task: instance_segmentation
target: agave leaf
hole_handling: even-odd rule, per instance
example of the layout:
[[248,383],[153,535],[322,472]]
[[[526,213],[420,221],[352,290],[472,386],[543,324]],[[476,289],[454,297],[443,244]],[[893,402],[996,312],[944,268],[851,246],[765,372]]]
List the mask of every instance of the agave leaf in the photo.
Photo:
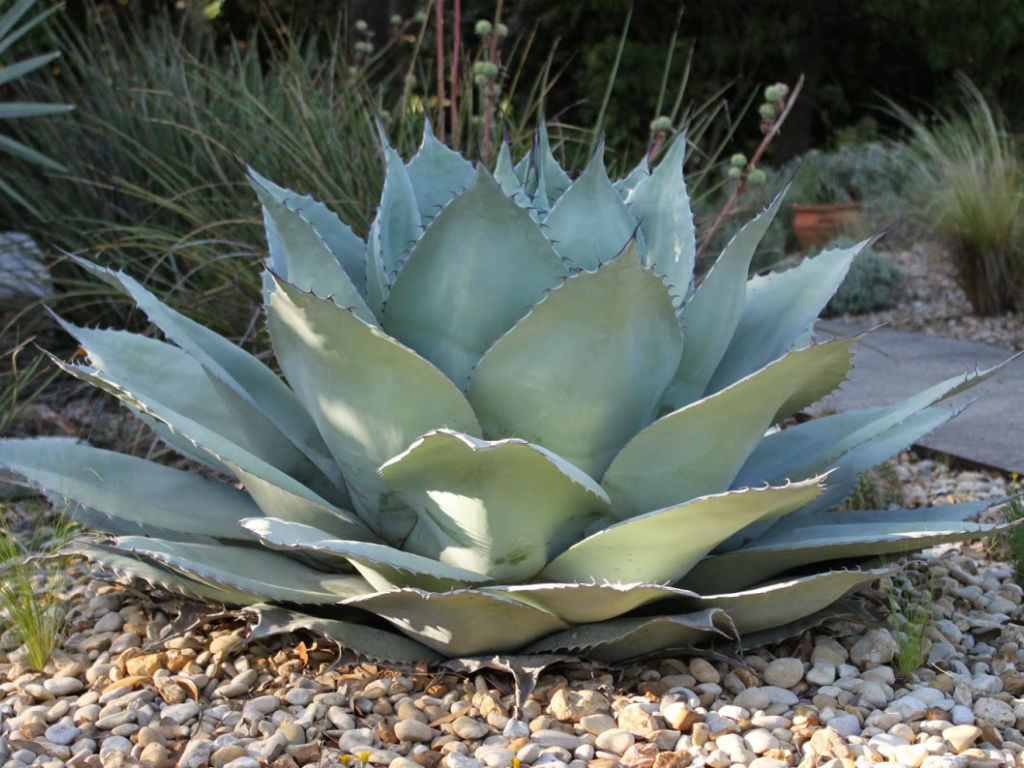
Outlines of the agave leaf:
[[576,626],[537,641],[526,649],[526,653],[551,652],[585,652],[586,656],[597,660],[612,663],[666,649],[691,647],[707,641],[713,637],[736,638],[736,633],[725,611],[710,609],[687,614],[620,618],[593,624]]
[[629,240],[637,225],[635,220],[608,179],[603,160],[603,141],[581,175],[557,201],[545,219],[546,233],[560,256],[570,264],[593,271],[620,252]]
[[268,550],[219,544],[214,545],[176,542],[153,538],[124,536],[114,539],[110,546],[124,552],[129,552],[149,558],[164,566],[206,583],[259,596],[263,599],[310,604],[334,603],[373,592],[361,576],[327,574],[313,569],[281,554]]
[[274,272],[305,290],[313,290],[319,295],[332,298],[341,306],[352,307],[367,323],[376,321],[365,302],[366,288],[365,243],[327,207],[310,196],[301,196],[270,181],[249,168],[248,175],[262,205],[267,226],[271,265]]
[[471,434],[480,434],[479,424],[463,394],[433,365],[352,313],[276,279],[269,306],[270,333],[278,361],[299,398],[306,404],[338,464],[342,466],[357,513],[379,536],[392,545],[406,538],[416,518],[377,474],[377,466],[406,448],[416,437],[441,423]]
[[650,175],[650,168],[647,155],[645,153],[639,163],[630,171],[628,175],[613,182],[613,187],[620,196],[625,200],[637,185],[645,178]]
[[448,657],[455,657],[517,650],[547,634],[567,628],[566,624],[551,613],[504,596],[473,590],[460,590],[441,593],[406,588],[377,593],[345,600],[345,605],[364,609],[384,618],[412,637]]
[[580,272],[564,281],[487,351],[473,375],[468,395],[488,437],[518,436],[552,450],[593,477],[599,477],[624,444],[650,420],[663,391],[675,371],[682,348],[682,339],[669,297],[662,282],[639,262],[632,241],[620,255],[594,272]]
[[866,240],[852,247],[827,250],[815,257],[805,259],[797,266],[783,272],[754,277],[748,282],[741,316],[726,350],[707,387],[708,393],[719,390],[782,356],[806,333],[844,279],[855,256],[873,240]]
[[[813,614],[834,602],[859,585],[875,580],[891,572],[889,567],[871,570],[839,570],[782,580],[742,591],[704,596],[697,603],[706,608],[720,608],[729,615],[741,635],[789,623]],[[683,579],[682,585],[687,587],[687,580]]]
[[947,379],[893,404],[860,409],[817,418],[767,436],[753,452],[738,474],[736,482],[740,484],[755,484],[763,482],[776,482],[785,477],[803,477],[823,470],[850,449],[874,438],[930,405],[957,394],[991,377],[1007,363],[1003,363],[981,372],[961,374]]
[[[923,549],[944,542],[960,541],[1003,530],[1006,526],[961,522],[959,516],[976,514],[995,502],[985,501],[955,506],[960,509],[934,508],[877,511],[873,520],[861,517],[862,522],[845,521],[839,512],[830,513],[819,525],[795,525],[786,519],[786,527],[773,528],[745,548],[704,558],[685,578],[685,583],[695,591],[738,590],[796,568],[813,563],[888,555]],[[823,516],[818,514],[813,519],[821,521]]]
[[446,591],[489,581],[487,576],[451,566],[433,559],[378,543],[336,539],[326,532],[313,527],[270,517],[243,520],[242,525],[270,548],[308,553],[326,562],[344,560],[357,569],[374,589],[384,591],[396,587],[414,587],[434,591]]
[[123,553],[100,544],[90,545],[75,541],[62,550],[72,554],[79,554],[91,560],[101,563],[121,577],[138,578],[163,589],[200,600],[233,605],[246,605],[259,602],[262,597],[247,592],[214,586],[185,576],[149,561]]
[[368,234],[366,256],[366,280],[369,305],[376,317],[381,317],[393,280],[405,254],[420,235],[422,222],[415,192],[407,170],[401,158],[393,148],[385,145],[386,174],[377,215],[374,219]]
[[374,542],[377,538],[360,519],[346,511],[332,505],[309,490],[292,486],[286,487],[247,471],[238,466],[227,463],[228,472],[235,475],[243,484],[247,493],[256,503],[265,515],[272,515],[294,523],[312,526],[322,530],[335,537]]
[[682,358],[674,379],[664,395],[664,406],[669,410],[675,410],[704,396],[709,382],[721,360],[739,323],[744,301],[750,264],[755,251],[774,219],[788,189],[788,185],[766,209],[748,223],[733,236],[698,287],[693,297],[682,309],[680,323],[686,342]]
[[114,382],[140,400],[153,403],[166,414],[177,414],[212,430],[273,466],[307,484],[327,483],[313,463],[252,405],[226,385],[218,386],[199,362],[178,347],[137,334],[120,331],[81,328],[57,318],[64,329],[78,340],[87,353],[93,371]]
[[252,637],[257,639],[302,630],[308,630],[325,636],[342,648],[350,650],[366,658],[391,662],[431,662],[440,660],[441,656],[423,645],[396,633],[349,621],[324,618],[265,604],[247,606],[246,612],[254,612],[257,617],[257,623],[252,632]]
[[511,197],[522,192],[522,181],[516,170],[512,161],[509,141],[505,137],[500,147],[494,171],[494,178],[506,196]]
[[587,526],[609,511],[608,497],[597,483],[576,467],[548,450],[519,439],[488,442],[442,428],[421,436],[406,451],[380,466],[380,474],[419,515],[419,524],[403,547],[427,557],[500,580],[523,581],[537,574],[552,557],[578,540]]
[[821,477],[783,486],[741,490],[706,496],[634,517],[599,531],[580,541],[551,561],[541,573],[543,579],[566,582],[607,581],[658,583],[671,583],[681,578],[704,556],[724,539],[753,522],[766,518],[773,519],[806,505],[822,492]]
[[472,165],[458,153],[450,149],[438,140],[433,133],[429,120],[425,120],[422,143],[417,153],[407,165],[407,173],[414,190],[421,220],[428,221],[433,218],[444,205],[472,183],[475,173]]
[[179,313],[161,302],[151,293],[127,274],[104,268],[73,256],[79,267],[129,294],[149,320],[163,332],[165,336],[198,360],[209,372],[261,412],[310,459],[338,489],[330,499],[345,504],[344,482],[338,469],[309,415],[294,394],[278,376],[258,359],[214,332]]
[[259,509],[246,494],[225,484],[207,480],[193,473],[182,471],[130,456],[58,438],[0,440],[0,465],[24,478],[33,486],[58,495],[116,518],[184,533],[251,541],[252,537],[239,526],[239,519],[261,515]]
[[384,312],[383,325],[386,331],[433,362],[459,386],[464,387],[474,366],[487,348],[530,309],[564,274],[560,259],[524,210],[509,200],[481,165],[472,187],[442,210],[413,249],[392,288],[391,297]]
[[[729,387],[663,417],[635,436],[614,459],[601,482],[612,499],[614,510],[620,519],[728,487],[775,418],[777,410],[797,393],[807,388],[832,389],[844,379],[851,365],[852,353],[850,347],[859,339],[851,337],[795,351]],[[762,477],[747,485],[759,485],[767,479]],[[710,441],[701,437],[714,435]]]
[[660,600],[698,598],[697,593],[656,584],[619,583],[586,584],[576,583],[537,583],[503,586],[490,586],[479,588],[483,591],[503,595],[547,610],[570,624],[584,624],[603,621],[621,616],[638,607]]
[[526,192],[531,198],[538,197],[537,203],[545,208],[558,199],[571,185],[572,181],[554,157],[551,147],[545,119],[542,116],[538,122],[531,151],[516,169],[519,177],[523,182]]
[[696,249],[695,232],[690,205],[683,177],[683,162],[686,146],[686,136],[679,134],[652,173],[639,181],[627,198],[629,209],[640,222],[646,246],[645,262],[664,278],[677,298],[677,306],[687,294],[693,273]]

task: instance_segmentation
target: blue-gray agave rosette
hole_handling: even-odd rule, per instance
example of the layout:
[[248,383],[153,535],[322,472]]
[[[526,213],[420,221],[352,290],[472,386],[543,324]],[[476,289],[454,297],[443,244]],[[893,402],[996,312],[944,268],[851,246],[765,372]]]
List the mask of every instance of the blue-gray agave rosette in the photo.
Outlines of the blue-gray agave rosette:
[[319,628],[354,650],[389,659],[430,659],[498,652],[569,652],[609,661],[788,624],[826,607],[879,572],[851,567],[859,561],[976,535],[986,527],[966,522],[985,502],[915,510],[837,511],[863,472],[955,415],[942,400],[980,377],[957,376],[896,404],[818,418],[780,431],[773,426],[836,388],[849,371],[854,337],[810,345],[809,331],[861,247],[827,251],[784,272],[747,280],[751,256],[781,204],[779,199],[737,233],[694,289],[694,225],[682,173],[685,138],[677,139],[653,171],[643,164],[621,181],[609,181],[599,151],[575,182],[556,163],[542,125],[531,153],[514,166],[505,146],[493,172],[473,166],[426,131],[421,149],[407,164],[390,148],[379,210],[365,242],[323,205],[250,173],[263,208],[270,254],[264,283],[269,332],[284,380],[252,355],[166,306],[126,274],[82,264],[128,293],[167,339],[65,325],[88,353],[89,365],[56,364],[116,396],[179,452],[237,479],[238,486],[62,439],[0,441],[0,464],[111,537],[84,549],[95,558],[161,585],[227,604],[284,606],[290,626]]

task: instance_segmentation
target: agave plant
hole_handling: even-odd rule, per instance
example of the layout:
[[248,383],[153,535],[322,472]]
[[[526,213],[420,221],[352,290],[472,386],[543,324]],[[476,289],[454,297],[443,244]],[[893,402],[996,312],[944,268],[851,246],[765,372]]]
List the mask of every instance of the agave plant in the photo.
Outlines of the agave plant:
[[[0,56],[4,55],[9,48],[58,10],[60,5],[37,14],[32,18],[20,24],[37,0],[17,0],[11,3],[5,0],[0,7],[8,6],[0,15]],[[63,113],[73,109],[72,105],[31,102],[0,102],[0,119],[18,119]],[[0,86],[11,83],[28,74],[45,66],[61,55],[58,51],[35,56],[6,65],[0,64]],[[20,142],[0,134],[0,151],[55,171],[63,171],[64,167],[55,161]],[[38,212],[9,184],[0,177],[0,191],[34,213]]]
[[130,276],[81,262],[83,267],[126,291],[168,340],[65,325],[88,353],[88,366],[55,360],[62,369],[115,395],[175,449],[238,481],[232,484],[62,439],[0,441],[0,464],[109,537],[80,549],[115,568],[200,598],[253,607],[276,626],[318,628],[354,650],[389,659],[430,659],[498,652],[570,652],[609,661],[788,624],[820,611],[882,570],[849,567],[884,555],[977,535],[987,527],[967,522],[986,502],[918,510],[837,511],[863,471],[953,416],[956,410],[940,402],[981,377],[958,376],[893,405],[829,416],[780,430],[777,424],[835,388],[847,374],[856,337],[809,344],[810,328],[862,246],[827,251],[785,272],[747,280],[751,255],[781,204],[777,200],[735,236],[694,288],[694,229],[682,172],[685,138],[677,138],[653,171],[643,162],[625,180],[609,181],[600,149],[574,183],[557,164],[542,124],[531,152],[516,165],[504,147],[493,172],[475,167],[426,132],[419,152],[407,163],[386,146],[386,177],[379,208],[365,243],[321,203],[249,174],[264,211],[269,253],[263,284],[270,336],[284,380],[255,357],[161,303]]

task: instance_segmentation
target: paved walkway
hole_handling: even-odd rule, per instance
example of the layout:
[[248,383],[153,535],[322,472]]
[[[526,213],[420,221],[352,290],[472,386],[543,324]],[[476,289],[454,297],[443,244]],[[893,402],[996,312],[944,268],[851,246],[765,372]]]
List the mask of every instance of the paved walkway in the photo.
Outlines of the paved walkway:
[[[1011,351],[994,346],[882,328],[872,333],[856,348],[854,369],[840,390],[823,400],[817,408],[840,411],[892,402],[956,374],[990,367],[1011,357]],[[953,403],[973,402],[967,410],[922,440],[920,444],[928,448],[1007,471],[1024,474],[1024,360],[1024,356],[1012,362],[994,377],[949,401]],[[845,336],[867,329],[861,326],[824,320],[819,322],[817,337]]]

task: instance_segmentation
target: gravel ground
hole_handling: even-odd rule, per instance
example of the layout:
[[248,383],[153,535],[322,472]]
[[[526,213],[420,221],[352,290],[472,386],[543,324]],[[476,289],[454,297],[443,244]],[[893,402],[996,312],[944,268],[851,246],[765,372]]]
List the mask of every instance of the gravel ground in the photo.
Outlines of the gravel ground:
[[[183,601],[120,581],[94,565],[72,564],[63,598],[69,629],[60,650],[42,672],[30,670],[12,632],[0,634],[0,766],[254,767],[387,766],[391,768],[499,768],[546,765],[550,768],[784,768],[991,768],[1024,764],[1024,592],[992,550],[975,544],[932,548],[874,590],[897,609],[884,626],[832,622],[779,645],[754,649],[738,659],[674,657],[612,670],[573,664],[544,675],[523,710],[516,711],[508,678],[495,674],[467,676],[362,664],[334,666],[335,652],[313,637],[287,636],[248,642],[244,625],[221,617],[182,634],[175,623]],[[908,306],[869,318],[892,326],[1024,349],[1024,324],[1015,318],[976,318],[964,313],[966,302],[941,259],[926,251],[892,254],[907,276]],[[890,464],[888,493],[895,489],[909,506],[924,506],[1006,495],[1007,479],[994,472],[963,470],[907,452]],[[9,509],[31,515],[31,506],[14,504]]]

